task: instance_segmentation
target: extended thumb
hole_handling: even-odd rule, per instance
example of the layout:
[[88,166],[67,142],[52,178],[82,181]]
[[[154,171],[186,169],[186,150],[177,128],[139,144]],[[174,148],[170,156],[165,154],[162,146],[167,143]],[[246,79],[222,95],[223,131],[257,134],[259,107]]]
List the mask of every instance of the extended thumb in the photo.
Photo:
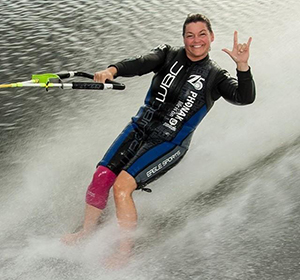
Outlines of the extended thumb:
[[231,54],[230,50],[229,50],[225,48],[221,50],[230,55],[231,55]]

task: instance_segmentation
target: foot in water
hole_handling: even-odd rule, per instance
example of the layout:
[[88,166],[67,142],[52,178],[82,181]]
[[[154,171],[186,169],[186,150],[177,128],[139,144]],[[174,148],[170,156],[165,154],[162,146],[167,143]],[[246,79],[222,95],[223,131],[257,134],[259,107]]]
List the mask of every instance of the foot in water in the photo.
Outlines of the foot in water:
[[90,234],[89,232],[85,231],[83,229],[74,233],[68,234],[67,234],[60,239],[61,242],[67,245],[71,246],[75,245],[79,243],[84,239],[88,237]]
[[125,267],[130,261],[133,255],[133,248],[134,244],[132,240],[133,239],[126,239],[121,241],[117,250],[111,255],[107,258],[105,259],[104,266],[108,269],[120,269]]

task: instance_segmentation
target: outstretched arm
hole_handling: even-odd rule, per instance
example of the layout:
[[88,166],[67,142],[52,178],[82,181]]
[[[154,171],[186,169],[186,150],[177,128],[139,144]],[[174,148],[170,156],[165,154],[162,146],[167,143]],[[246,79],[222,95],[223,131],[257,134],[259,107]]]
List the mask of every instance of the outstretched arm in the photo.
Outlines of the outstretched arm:
[[132,77],[138,75],[143,75],[152,72],[157,72],[161,66],[164,62],[168,51],[171,47],[168,45],[160,45],[147,54],[142,56],[138,56],[126,59],[119,62],[111,65],[106,69],[102,71],[96,72],[94,76],[94,80],[98,82],[103,82],[107,79],[111,80],[117,76],[128,77]]
[[232,51],[229,50],[225,48],[221,50],[226,53],[234,60],[237,65],[237,70],[242,71],[248,71],[249,67],[248,62],[250,49],[250,45],[252,40],[252,37],[249,38],[247,43],[238,43],[238,33],[236,30],[234,33],[234,40],[233,47]]

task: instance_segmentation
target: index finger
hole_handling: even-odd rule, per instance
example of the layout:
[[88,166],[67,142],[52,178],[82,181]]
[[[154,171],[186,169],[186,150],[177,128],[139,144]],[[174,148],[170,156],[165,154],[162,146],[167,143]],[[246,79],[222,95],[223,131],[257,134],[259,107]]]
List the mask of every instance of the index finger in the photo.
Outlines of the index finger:
[[237,47],[238,43],[238,32],[236,31],[234,31],[234,47]]

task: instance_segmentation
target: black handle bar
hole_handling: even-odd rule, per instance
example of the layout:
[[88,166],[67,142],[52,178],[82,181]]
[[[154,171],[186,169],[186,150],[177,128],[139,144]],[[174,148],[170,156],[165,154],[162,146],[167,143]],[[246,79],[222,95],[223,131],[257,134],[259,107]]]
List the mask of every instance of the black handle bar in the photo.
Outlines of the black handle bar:
[[[93,83],[77,82],[73,82],[73,88],[76,89],[104,89],[109,88],[117,90],[122,90],[126,89],[124,84],[109,80],[106,80],[105,83]],[[55,73],[60,77],[58,78],[63,79],[70,78],[75,76],[79,77],[83,77],[91,79],[94,79],[94,75],[86,72],[70,71],[61,71],[63,72]],[[111,87],[104,84],[108,84],[112,85]]]

